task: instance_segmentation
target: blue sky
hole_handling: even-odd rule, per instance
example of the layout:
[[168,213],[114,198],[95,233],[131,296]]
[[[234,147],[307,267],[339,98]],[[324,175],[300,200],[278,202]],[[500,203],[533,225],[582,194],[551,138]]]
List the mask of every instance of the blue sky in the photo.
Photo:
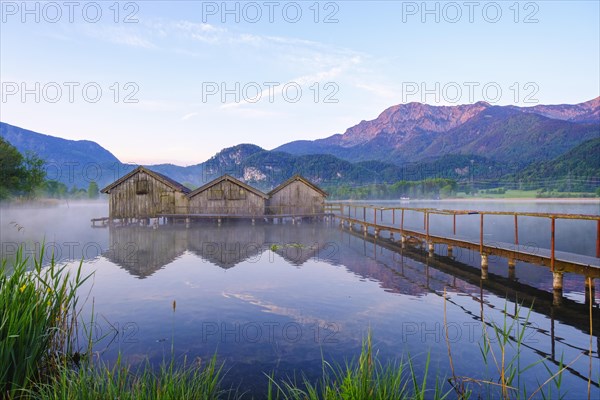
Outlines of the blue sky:
[[492,104],[531,106],[537,104],[579,103],[600,95],[600,10],[598,1],[501,1],[497,2],[313,1],[202,2],[198,1],[72,2],[2,2],[2,20],[0,36],[1,121],[64,138],[94,140],[115,154],[121,161],[147,164],[169,162],[185,166],[206,160],[222,148],[241,143],[254,143],[268,149],[293,140],[322,138],[340,132],[363,120],[373,119],[389,106],[416,100],[434,105],[465,104],[485,99]]

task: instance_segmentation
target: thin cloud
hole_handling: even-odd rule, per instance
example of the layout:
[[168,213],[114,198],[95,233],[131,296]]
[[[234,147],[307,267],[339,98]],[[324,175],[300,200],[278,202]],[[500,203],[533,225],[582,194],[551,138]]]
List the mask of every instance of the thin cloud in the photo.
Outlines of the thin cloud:
[[181,117],[181,121],[185,121],[189,119],[198,115],[200,114],[197,112],[190,112],[192,113],[185,114],[185,115]]
[[116,44],[147,49],[152,49],[156,48],[156,45],[149,41],[147,37],[134,29],[136,28],[129,28],[110,26],[103,26],[91,24],[83,27],[83,33],[91,37]]
[[398,97],[398,92],[392,89],[387,85],[383,85],[371,83],[364,82],[360,82],[355,84],[357,88],[365,90],[385,99],[392,99]]

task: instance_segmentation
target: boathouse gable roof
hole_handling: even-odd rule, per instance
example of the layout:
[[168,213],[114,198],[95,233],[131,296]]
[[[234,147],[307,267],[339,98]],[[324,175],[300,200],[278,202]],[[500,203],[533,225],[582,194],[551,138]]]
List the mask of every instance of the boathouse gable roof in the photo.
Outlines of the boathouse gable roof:
[[323,190],[305,178],[298,174],[296,174],[290,178],[279,185],[268,193],[268,196],[271,197],[278,192],[290,184],[294,182],[299,181],[303,183],[316,191],[325,197],[328,197],[328,193]]
[[186,195],[191,198],[204,191],[224,181],[227,181],[237,185],[254,194],[267,200],[268,195],[257,189],[231,176],[232,175],[225,174],[209,182]]
[[170,187],[174,190],[186,194],[190,193],[190,189],[176,181],[160,173],[151,170],[142,166],[138,167],[101,190],[101,193],[105,193],[109,194],[111,190],[123,183],[137,174],[143,172],[149,175],[155,179]]

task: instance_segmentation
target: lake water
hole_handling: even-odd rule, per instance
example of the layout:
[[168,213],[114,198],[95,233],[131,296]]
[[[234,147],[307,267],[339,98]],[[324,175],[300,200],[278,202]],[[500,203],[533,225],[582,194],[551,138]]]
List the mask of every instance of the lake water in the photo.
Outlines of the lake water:
[[[593,338],[589,334],[589,307],[584,303],[584,277],[566,274],[564,283],[566,300],[561,307],[552,306],[552,277],[547,268],[521,263],[516,266],[516,281],[507,280],[506,259],[490,257],[489,280],[481,283],[478,253],[455,249],[453,259],[440,256],[429,258],[418,249],[400,249],[340,229],[336,224],[314,223],[264,225],[244,223],[178,225],[90,228],[90,218],[108,215],[106,203],[71,203],[49,208],[0,208],[2,255],[9,258],[20,244],[32,255],[43,240],[61,262],[75,266],[82,257],[85,272],[95,273],[82,293],[89,294],[82,317],[88,322],[93,315],[93,337],[98,338],[95,349],[109,363],[120,351],[129,363],[159,362],[174,353],[179,360],[206,360],[214,354],[226,365],[225,385],[233,385],[260,399],[271,373],[277,378],[305,375],[313,381],[322,375],[322,360],[341,363],[359,355],[362,340],[371,329],[374,348],[384,362],[412,356],[417,369],[422,372],[428,353],[431,359],[430,371],[446,377],[451,376],[444,324],[444,305],[446,309],[446,326],[457,376],[498,379],[493,362],[486,366],[480,353],[482,318],[487,324],[513,320],[517,303],[524,304],[518,322],[522,325],[531,306],[520,360],[522,368],[544,357],[546,366],[554,373],[561,359],[567,364],[575,360],[564,373],[561,391],[569,398],[587,398],[588,377],[592,374],[592,398],[599,398],[600,291],[596,291]],[[402,206],[509,211],[537,211],[600,214],[599,202],[411,202]],[[558,220],[557,225],[557,249],[595,255],[595,222]],[[520,241],[534,246],[549,247],[549,219],[522,218],[519,222]],[[514,235],[512,218],[489,217],[485,224],[486,241],[511,241]],[[529,394],[550,376],[541,364],[521,374],[521,385],[527,385]],[[478,239],[479,216],[460,216],[456,233]],[[451,232],[452,217],[431,215],[430,224],[432,234]],[[405,228],[422,228],[422,216],[406,214]],[[391,224],[391,214],[382,217]],[[593,351],[589,357],[590,338]]]

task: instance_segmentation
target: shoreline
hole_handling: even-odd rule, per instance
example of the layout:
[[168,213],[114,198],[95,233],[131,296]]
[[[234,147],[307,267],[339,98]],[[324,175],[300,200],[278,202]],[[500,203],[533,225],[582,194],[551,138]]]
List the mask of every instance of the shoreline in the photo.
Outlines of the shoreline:
[[[436,200],[430,200],[433,201],[447,201],[445,202],[454,201],[493,201],[526,202],[556,202],[579,203],[600,203],[600,198],[588,198],[584,197],[578,198],[577,197],[563,198],[558,197],[556,198],[529,198],[525,197],[521,198],[517,197],[511,197],[509,198],[451,198]],[[414,201],[420,201],[419,199]]]
[[374,202],[378,203],[401,202],[407,204],[417,202],[495,202],[509,202],[548,203],[589,203],[591,204],[596,203],[600,204],[600,198],[520,198],[517,197],[513,198],[449,198],[434,200],[436,199],[418,199],[402,200],[398,199],[376,200],[373,199],[369,200],[354,200],[350,199],[342,200],[330,200],[331,203],[341,202],[356,203],[363,203]]

